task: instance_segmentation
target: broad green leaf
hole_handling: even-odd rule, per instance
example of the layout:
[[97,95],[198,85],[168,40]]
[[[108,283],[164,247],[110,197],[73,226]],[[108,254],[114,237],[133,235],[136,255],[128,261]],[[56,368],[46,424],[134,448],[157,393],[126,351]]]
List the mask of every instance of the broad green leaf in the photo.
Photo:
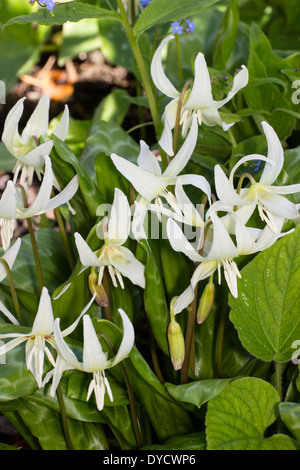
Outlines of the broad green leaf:
[[162,279],[157,265],[149,244],[146,240],[140,240],[138,247],[145,252],[140,254],[143,256],[146,254],[145,270],[146,286],[144,292],[144,300],[145,310],[148,322],[155,339],[163,352],[168,355],[169,351],[167,339],[167,331],[170,320],[169,311],[166,299],[166,296]]
[[226,63],[233,49],[235,42],[239,21],[239,7],[238,0],[231,0],[228,5],[227,9],[222,19],[216,34],[215,39],[213,55],[213,66],[221,70],[225,68]]
[[220,0],[185,0],[183,3],[182,0],[174,0],[171,2],[168,0],[152,0],[139,17],[133,31],[136,36],[137,36],[151,27],[157,24],[174,21],[183,18],[187,17],[200,12],[204,8],[210,7],[218,2]]
[[75,22],[88,18],[108,19],[115,20],[120,20],[120,15],[116,12],[85,3],[75,3],[70,3],[60,5],[54,9],[53,16],[46,8],[42,8],[37,11],[27,15],[21,15],[11,19],[2,26],[5,27],[15,24],[22,24],[22,25],[35,22],[44,25],[62,25],[68,21]]
[[4,443],[0,443],[0,451],[5,450],[20,450],[20,448],[15,447],[12,445],[11,445]]
[[284,402],[279,404],[279,409],[280,415],[283,421],[286,426],[296,439],[298,444],[300,445],[300,406],[298,403]]
[[300,227],[297,227],[293,233],[285,236],[268,249],[260,253],[241,271],[242,277],[238,283],[239,295],[237,299],[230,298],[231,311],[230,318],[238,332],[242,344],[251,354],[265,361],[272,361],[285,362],[290,360],[293,352],[292,343],[300,338],[300,320],[299,316],[300,300],[299,290],[300,268]]
[[278,407],[280,400],[277,392],[273,386],[261,379],[248,377],[235,380],[227,385],[225,389],[216,397],[208,403],[206,419],[206,426],[207,446],[208,450],[298,450],[297,443],[290,437],[280,434],[266,438],[265,439],[264,434],[268,427],[273,424],[278,416]]
[[202,380],[181,385],[175,385],[170,383],[166,383],[165,385],[170,395],[177,401],[193,404],[199,408],[205,403],[212,399],[220,393],[231,380],[232,379],[209,379],[205,380]]

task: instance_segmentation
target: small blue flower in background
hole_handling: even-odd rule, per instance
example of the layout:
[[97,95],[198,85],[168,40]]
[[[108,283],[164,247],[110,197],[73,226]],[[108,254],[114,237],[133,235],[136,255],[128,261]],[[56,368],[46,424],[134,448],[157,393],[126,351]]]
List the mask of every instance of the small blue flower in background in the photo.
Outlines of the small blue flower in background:
[[194,31],[195,23],[187,19],[186,21],[187,25],[186,29],[185,30],[186,33],[189,33]]
[[140,0],[140,2],[142,6],[142,7],[146,7],[150,2],[150,0]]
[[52,0],[43,0],[43,2],[47,9],[52,12],[55,6],[55,2]]
[[177,34],[181,35],[183,33],[183,29],[184,29],[182,25],[181,25],[179,21],[182,21],[180,20],[178,21],[174,21],[176,22],[171,23],[172,32],[173,34]]
[[256,162],[256,165],[251,165],[251,169],[255,172],[258,172],[259,170],[260,165],[261,161],[262,160],[255,160],[257,159],[253,160],[253,162]]

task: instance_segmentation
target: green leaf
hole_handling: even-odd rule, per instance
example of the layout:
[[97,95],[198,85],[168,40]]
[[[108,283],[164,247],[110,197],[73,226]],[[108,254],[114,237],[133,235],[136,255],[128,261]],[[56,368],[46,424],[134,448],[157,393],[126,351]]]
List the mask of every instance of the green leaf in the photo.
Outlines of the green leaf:
[[68,21],[75,22],[88,18],[92,18],[118,20],[120,21],[120,15],[116,12],[85,3],[79,3],[68,3],[60,5],[54,9],[52,16],[46,8],[42,8],[37,11],[27,15],[22,15],[11,19],[4,24],[2,28],[15,24],[26,24],[35,22],[44,25],[62,25]]
[[155,450],[159,451],[164,450],[180,450],[184,451],[201,450],[206,450],[206,440],[204,431],[191,434],[187,435],[176,436],[167,440],[163,445],[151,445],[143,447],[141,450],[146,450],[150,451]]
[[170,395],[177,401],[193,404],[199,408],[205,403],[212,399],[220,393],[231,380],[232,379],[209,379],[205,380],[202,380],[181,385],[175,385],[170,383],[166,383],[165,385]]
[[206,422],[207,450],[297,450],[298,447],[295,441],[290,437],[280,434],[266,438],[264,438],[264,434],[268,427],[275,421],[278,416],[278,407],[280,400],[277,392],[272,385],[260,379],[247,377],[235,380],[227,385],[226,387],[219,395],[209,402],[207,411]]
[[215,39],[213,54],[213,66],[216,68],[221,70],[224,69],[235,44],[236,35],[238,30],[239,18],[239,7],[238,0],[230,0],[226,11],[222,19],[216,34]]
[[174,21],[179,19],[184,18],[200,12],[204,8],[210,7],[220,0],[185,0],[183,3],[182,0],[174,0],[171,2],[168,0],[152,0],[144,11],[141,13],[133,30],[136,37],[151,27],[157,24]]
[[279,409],[280,415],[282,420],[286,426],[296,439],[298,444],[300,445],[300,406],[298,403],[284,402],[279,404]]
[[300,227],[297,227],[293,233],[284,237],[268,249],[260,253],[241,271],[242,277],[238,283],[239,295],[237,299],[230,298],[231,311],[230,318],[238,332],[242,344],[251,354],[265,361],[273,361],[284,362],[290,360],[293,352],[292,343],[300,337],[300,320],[299,316],[300,300],[299,290],[300,266]]

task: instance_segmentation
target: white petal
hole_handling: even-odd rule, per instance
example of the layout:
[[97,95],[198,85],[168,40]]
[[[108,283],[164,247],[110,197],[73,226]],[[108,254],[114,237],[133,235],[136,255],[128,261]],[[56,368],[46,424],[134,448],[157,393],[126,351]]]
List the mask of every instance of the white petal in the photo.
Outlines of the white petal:
[[62,334],[60,330],[60,318],[56,318],[54,322],[54,337],[56,345],[56,347],[64,360],[74,369],[83,370],[82,362],[81,364],[77,359],[75,355],[64,340]]
[[275,166],[275,163],[271,161],[266,157],[258,154],[253,154],[243,157],[235,164],[230,173],[229,179],[232,186],[233,186],[233,182],[234,174],[238,167],[249,161],[257,160],[261,160],[269,163],[273,166]]
[[[264,121],[262,125],[267,140],[268,146],[268,162],[265,167],[260,178],[260,184],[272,184],[276,179],[280,173],[283,166],[284,160],[284,154],[282,146],[280,141],[276,133],[272,127],[268,123]],[[273,165],[268,165],[269,161],[273,163]]]
[[33,335],[38,335],[45,336],[53,334],[54,320],[51,299],[47,289],[44,287],[41,294],[38,310],[34,321],[31,333]]
[[203,191],[208,197],[210,203],[211,195],[211,188],[209,183],[204,176],[200,175],[192,174],[188,174],[184,175],[180,175],[180,180],[183,185],[187,185],[188,184],[192,185]]
[[65,328],[62,332],[62,337],[67,336],[71,334],[74,331],[80,320],[83,316],[89,309],[93,303],[97,294],[95,293],[91,299],[88,303],[84,308],[78,317],[69,327]]
[[131,228],[134,239],[138,241],[141,239],[147,239],[147,236],[145,232],[144,225],[145,219],[149,206],[149,204],[147,200],[143,198],[142,197],[139,201],[135,201],[134,215],[133,216],[132,224]]
[[127,198],[123,192],[119,189],[115,188],[114,194],[114,198],[109,217],[108,226],[108,238],[111,244],[118,244],[122,245],[127,239],[129,235],[131,217],[129,204]]
[[19,323],[17,319],[14,316],[4,305],[0,300],[0,310],[11,322],[12,323],[16,325],[19,325]]
[[220,219],[214,212],[210,212],[210,217],[213,223],[213,238],[212,245],[207,257],[208,260],[220,260],[233,258],[237,256],[237,249],[232,240],[225,227]]
[[162,50],[169,41],[175,37],[173,36],[169,36],[162,41],[160,45],[157,49],[153,57],[151,65],[151,75],[154,83],[157,88],[165,95],[173,98],[178,96],[179,92],[175,88],[165,74],[162,63]]
[[212,105],[218,108],[219,108],[232,99],[235,94],[241,89],[245,87],[248,83],[249,78],[249,74],[247,69],[243,64],[240,71],[235,75],[233,83],[233,86],[231,90],[226,98],[220,101],[213,101]]
[[[202,122],[208,126],[213,126],[218,125],[224,128],[224,124],[217,109],[211,107],[209,108],[201,108],[201,118]],[[226,130],[226,126],[225,124],[225,129],[223,130]]]
[[267,210],[276,215],[282,218],[291,219],[295,219],[299,217],[299,214],[297,209],[297,205],[293,203],[284,197],[267,191],[260,191],[258,195],[258,199]]
[[23,142],[27,142],[28,138],[34,136],[37,138],[43,137],[45,140],[47,134],[49,122],[49,112],[50,100],[47,95],[43,95],[40,99],[34,111],[28,121],[22,133],[22,138]]
[[139,154],[137,158],[137,162],[139,167],[144,169],[157,176],[161,176],[161,169],[157,159],[154,154],[150,151],[149,147],[145,142],[141,140],[140,143],[140,150]]
[[131,350],[133,346],[135,337],[134,330],[132,323],[127,315],[122,309],[118,309],[122,319],[123,325],[123,337],[118,351],[116,355],[113,359],[109,367],[112,367],[127,357]]
[[17,215],[17,209],[16,190],[14,185],[12,181],[8,181],[5,189],[2,195],[0,202],[0,218],[9,219],[15,219]]
[[84,341],[83,352],[83,367],[86,372],[95,372],[107,368],[107,355],[103,351],[99,339],[93,326],[92,321],[89,315],[84,315],[83,320],[83,337]]
[[38,146],[31,151],[25,155],[21,157],[17,157],[20,162],[26,165],[31,166],[38,169],[42,169],[45,163],[45,155],[49,155],[51,151],[53,146],[53,140],[49,140],[44,143]]
[[197,109],[210,106],[212,99],[211,86],[210,77],[206,62],[203,54],[198,52],[195,62],[195,77],[192,89],[190,95],[186,104],[184,108],[191,109]]
[[[175,98],[169,102],[166,106],[162,117],[162,121],[168,125],[171,131],[175,126],[178,108],[179,101],[179,97]],[[168,129],[165,131],[168,132]]]
[[183,212],[185,217],[190,224],[195,226],[202,227],[204,224],[202,218],[197,210],[188,197],[183,189],[183,185],[182,184],[181,179],[179,179],[176,184],[175,189],[175,195],[178,202]]
[[18,100],[18,101],[9,112],[7,116],[4,124],[4,128],[2,136],[2,140],[6,147],[13,156],[14,154],[14,140],[16,136],[19,137],[18,129],[18,125],[23,112],[24,107],[23,103],[26,98],[25,97]]
[[67,105],[65,105],[65,108],[59,123],[53,133],[53,135],[54,135],[60,139],[60,140],[65,141],[66,138],[68,133],[69,125],[69,109]]
[[75,241],[76,246],[79,254],[81,264],[84,266],[92,266],[96,267],[99,266],[103,266],[103,264],[97,257],[82,237],[77,231],[74,235]]
[[153,174],[137,166],[124,158],[118,156],[112,153],[111,157],[113,162],[122,175],[130,181],[138,193],[142,195],[146,199],[150,201],[161,193],[166,186],[166,183],[164,179]]
[[108,254],[110,262],[122,275],[130,279],[132,283],[136,284],[145,289],[145,281],[144,272],[145,268],[143,264],[137,260],[130,250],[125,247],[119,246],[115,246]]
[[[8,264],[11,270],[19,251],[21,244],[21,238],[18,238],[12,247],[8,249],[2,257]],[[0,283],[7,276],[7,272],[3,264],[1,262],[0,264]]]
[[162,134],[158,143],[161,147],[166,153],[167,155],[172,156],[174,155],[173,146],[173,138],[171,128],[168,119],[164,119],[164,126]]
[[188,135],[180,149],[170,162],[163,174],[164,177],[172,177],[177,176],[181,172],[188,162],[194,150],[197,141],[198,133],[198,128],[197,119],[195,115]]
[[236,192],[222,169],[219,165],[215,165],[214,171],[215,177],[215,182],[216,192],[218,197],[224,205],[232,206],[237,205],[244,204],[244,200]]
[[169,219],[167,223],[167,232],[168,238],[173,249],[180,252],[184,253],[188,258],[195,262],[202,261],[202,257],[193,247],[187,239],[178,224],[171,219]]
[[236,228],[235,230],[237,247],[238,253],[239,255],[251,253],[255,245],[255,240],[250,231],[241,220],[237,217],[236,218]]
[[77,175],[75,175],[64,189],[58,194],[49,201],[46,206],[42,211],[37,213],[39,214],[50,211],[68,202],[74,196],[78,189],[79,184],[79,180]]
[[292,184],[294,185],[280,186],[272,186],[264,185],[264,188],[266,191],[278,194],[285,194],[287,195],[296,193],[300,192],[300,184]]
[[12,340],[0,346],[0,358],[1,356],[1,355],[5,354],[11,350],[15,347],[24,342],[28,339],[27,338],[25,334],[21,334],[9,335],[3,335],[3,333],[0,337],[3,338],[10,336],[12,337],[14,336],[16,337]]

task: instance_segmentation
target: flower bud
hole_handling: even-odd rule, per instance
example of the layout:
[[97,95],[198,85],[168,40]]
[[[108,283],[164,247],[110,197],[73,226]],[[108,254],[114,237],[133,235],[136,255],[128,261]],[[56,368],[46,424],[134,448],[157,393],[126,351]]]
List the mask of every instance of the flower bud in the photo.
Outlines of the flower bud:
[[91,268],[91,270],[90,274],[88,278],[89,287],[92,294],[93,296],[96,292],[96,296],[95,299],[99,306],[106,307],[109,305],[109,302],[107,294],[102,283],[98,285],[98,276],[93,268]]
[[204,322],[208,316],[212,308],[214,301],[214,294],[215,288],[213,283],[209,282],[204,289],[199,304],[197,312],[197,323],[200,324]]
[[185,346],[184,339],[180,325],[175,321],[171,321],[168,327],[168,337],[169,349],[172,363],[175,371],[181,369],[184,360],[185,354]]

